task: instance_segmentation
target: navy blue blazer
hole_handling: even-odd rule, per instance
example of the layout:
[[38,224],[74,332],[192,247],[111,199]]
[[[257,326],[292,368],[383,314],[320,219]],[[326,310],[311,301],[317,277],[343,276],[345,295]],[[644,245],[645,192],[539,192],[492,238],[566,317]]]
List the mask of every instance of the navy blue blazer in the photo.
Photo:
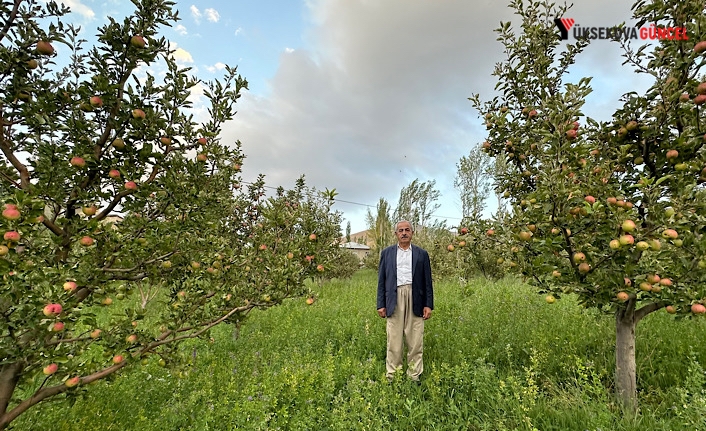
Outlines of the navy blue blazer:
[[[423,317],[423,310],[425,306],[433,310],[433,291],[430,261],[428,252],[412,243],[412,296],[413,312],[415,316]],[[397,256],[398,243],[381,250],[380,258],[377,297],[377,309],[386,308],[387,317],[391,316],[396,308],[397,300]]]

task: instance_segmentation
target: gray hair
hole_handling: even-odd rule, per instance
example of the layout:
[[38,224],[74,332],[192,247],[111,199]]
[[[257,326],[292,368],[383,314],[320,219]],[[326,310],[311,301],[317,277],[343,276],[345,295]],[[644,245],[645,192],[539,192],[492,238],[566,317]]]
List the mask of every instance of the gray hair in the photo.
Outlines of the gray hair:
[[410,221],[406,220],[399,220],[395,225],[395,232],[397,231],[399,224],[405,222],[409,224],[412,232],[414,232],[414,227],[412,223]]

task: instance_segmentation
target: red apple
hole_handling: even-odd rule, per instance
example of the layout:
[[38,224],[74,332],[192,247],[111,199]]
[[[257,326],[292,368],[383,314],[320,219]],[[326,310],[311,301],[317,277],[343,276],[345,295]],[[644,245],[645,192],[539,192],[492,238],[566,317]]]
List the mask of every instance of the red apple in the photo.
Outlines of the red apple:
[[263,244],[262,243],[259,247],[259,250],[263,251],[267,249],[267,245]]
[[192,269],[199,269],[201,265],[199,262],[193,261],[192,260],[191,265]]
[[97,207],[95,205],[91,205],[93,206],[83,207],[82,210],[83,214],[87,216],[91,216],[95,215],[97,211]]
[[310,234],[308,238],[309,238],[310,241],[315,241],[317,238],[316,234],[312,233],[313,234]]
[[90,333],[90,337],[94,339],[98,338],[100,335],[102,331],[99,329],[95,329]]
[[59,332],[63,331],[65,326],[63,322],[54,322],[50,327],[51,331],[55,332]]
[[610,197],[606,199],[606,200],[608,204],[615,205],[617,203],[617,199],[614,197]]
[[629,295],[627,292],[621,291],[616,296],[617,299],[623,302],[628,300],[629,299]]
[[208,159],[207,155],[203,153],[199,153],[196,158],[197,158],[197,161],[202,162],[206,162]]
[[661,278],[656,274],[651,274],[646,277],[647,282],[652,284],[656,284],[660,282]]
[[676,314],[676,308],[674,306],[670,305],[665,307],[666,312],[670,314]]
[[681,102],[687,102],[691,99],[690,98],[689,94],[685,92],[680,95],[679,100]]
[[695,105],[700,105],[706,102],[706,95],[697,95],[698,96],[694,97],[693,102]]
[[667,229],[663,231],[662,236],[667,239],[675,239],[678,237],[678,233],[673,229]]
[[131,37],[130,41],[130,45],[136,48],[140,49],[144,49],[146,45],[146,42],[144,38],[140,35],[135,35]]
[[80,244],[87,247],[93,245],[94,243],[94,239],[89,236],[83,236],[79,241]]
[[203,145],[207,145],[208,142],[206,138],[204,137],[202,137],[197,140],[197,142],[198,144]]
[[584,274],[589,272],[591,268],[591,267],[588,263],[584,262],[583,262],[577,266],[580,273]]
[[112,145],[115,149],[119,150],[123,150],[125,147],[125,143],[123,139],[118,137],[113,140]]
[[523,231],[519,233],[519,239],[523,241],[530,241],[533,235],[532,232],[527,231]]
[[101,303],[106,306],[108,306],[112,304],[113,303],[113,299],[109,297],[107,297],[103,299]]
[[636,225],[633,221],[628,219],[623,222],[621,227],[624,232],[631,232],[635,230],[636,229]]
[[452,243],[447,246],[447,249],[449,252],[453,252],[455,248]]
[[102,107],[103,103],[102,98],[98,96],[92,96],[89,100],[90,105],[93,107]]
[[31,59],[26,62],[27,67],[32,70],[36,69],[39,65],[38,61],[35,59]]
[[127,181],[124,185],[125,189],[128,190],[132,191],[137,190],[138,186],[137,185],[134,181]]
[[116,169],[113,169],[109,171],[109,177],[115,179],[119,179],[121,175],[120,171]]
[[63,284],[63,289],[67,292],[74,292],[77,288],[77,284],[73,281],[68,281]]
[[697,314],[706,314],[706,307],[703,305],[698,303],[691,305],[691,309],[692,313]]
[[466,235],[468,233],[468,229],[466,227],[462,227],[460,231],[461,235]]
[[706,51],[706,41],[701,41],[697,43],[696,43],[694,47],[694,52],[699,53]]
[[666,155],[667,159],[672,160],[677,158],[679,154],[677,150],[668,150],[666,153]]
[[493,236],[495,232],[493,229],[489,229],[486,231],[486,235],[489,236]]
[[120,364],[122,361],[123,363],[124,358],[122,355],[115,355],[112,360],[113,363],[116,364]]
[[17,242],[20,240],[20,235],[18,232],[14,231],[8,231],[3,235],[4,240],[8,241]]
[[135,109],[132,111],[132,115],[134,119],[139,119],[141,120],[145,118],[146,116],[145,112],[141,109]]
[[79,376],[75,376],[75,377],[70,378],[65,381],[65,386],[69,387],[69,388],[77,386],[80,382],[80,378]]
[[308,305],[312,305],[315,301],[313,297],[308,297],[306,300],[306,304]]
[[2,211],[2,216],[7,219],[10,220],[15,220],[19,219],[21,214],[17,208],[7,208]]
[[661,285],[665,287],[671,287],[673,284],[670,278],[662,278],[660,281],[660,285]]
[[626,234],[620,236],[619,241],[621,245],[633,245],[634,243],[634,238],[632,235]]
[[318,272],[324,272],[325,269],[323,265],[322,264],[318,264],[316,268]]
[[55,363],[51,363],[43,368],[43,373],[46,375],[50,375],[55,373],[58,369],[58,365]]
[[44,55],[51,55],[54,53],[54,49],[50,42],[46,41],[38,41],[36,45],[36,50],[39,54]]
[[590,204],[593,205],[596,201],[595,197],[594,197],[590,195],[584,198],[585,201]]
[[46,305],[43,309],[43,314],[48,317],[53,317],[57,316],[61,313],[63,309],[61,305],[57,303],[51,303]]
[[632,285],[632,280],[630,278],[626,277],[624,277],[624,284],[629,287],[630,286]]
[[568,139],[571,140],[575,139],[577,136],[577,130],[571,129],[569,130],[567,130],[565,134]]
[[642,282],[639,284],[639,288],[643,291],[650,291],[652,290],[652,286],[650,283],[646,282]]
[[573,261],[574,263],[578,263],[582,262],[586,260],[586,258],[585,254],[581,252],[578,252],[573,255]]
[[70,164],[75,167],[79,167],[81,168],[85,167],[86,164],[84,159],[80,157],[76,156],[70,159]]
[[126,337],[126,341],[130,343],[136,343],[138,339],[137,335],[135,334],[131,334]]
[[172,140],[171,138],[166,136],[162,136],[161,138],[160,136],[160,142],[165,145],[169,145],[171,144]]
[[609,247],[614,250],[620,248],[621,244],[620,244],[619,240],[614,239],[609,242]]

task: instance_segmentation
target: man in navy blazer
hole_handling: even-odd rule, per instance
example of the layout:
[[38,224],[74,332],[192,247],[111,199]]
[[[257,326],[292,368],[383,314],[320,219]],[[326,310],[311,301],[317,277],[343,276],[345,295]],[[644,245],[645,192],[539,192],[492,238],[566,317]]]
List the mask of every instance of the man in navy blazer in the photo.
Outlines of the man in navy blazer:
[[407,375],[417,383],[423,371],[423,343],[424,321],[430,318],[433,310],[433,290],[431,269],[429,255],[425,250],[411,243],[414,231],[409,221],[401,221],[396,224],[395,233],[398,243],[382,250],[380,257],[377,296],[377,309],[379,317],[386,318],[387,342],[386,375],[389,380],[393,378],[395,371],[403,367],[403,349],[405,340],[407,345]]

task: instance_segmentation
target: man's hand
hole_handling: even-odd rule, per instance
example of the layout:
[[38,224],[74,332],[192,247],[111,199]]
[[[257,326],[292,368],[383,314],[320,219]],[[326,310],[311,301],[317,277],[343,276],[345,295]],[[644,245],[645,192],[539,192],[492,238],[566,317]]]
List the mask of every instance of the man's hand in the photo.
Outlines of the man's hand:
[[426,320],[430,318],[432,313],[432,312],[431,308],[427,307],[424,307],[423,312],[423,319]]
[[384,308],[377,309],[378,314],[381,318],[385,318],[386,316],[386,308],[382,307]]

